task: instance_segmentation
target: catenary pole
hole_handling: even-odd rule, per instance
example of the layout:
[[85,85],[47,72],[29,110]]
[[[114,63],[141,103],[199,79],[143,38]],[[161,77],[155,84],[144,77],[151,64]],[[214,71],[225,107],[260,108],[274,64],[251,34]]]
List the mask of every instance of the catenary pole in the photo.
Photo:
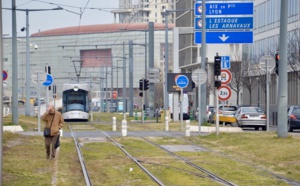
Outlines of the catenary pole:
[[12,70],[12,123],[14,124],[18,124],[18,71],[17,52],[17,43],[16,20],[16,5],[15,0],[12,0],[12,65],[13,63]]
[[126,95],[127,97],[126,92],[126,65],[125,50],[125,42],[123,42],[123,115],[127,112],[127,108]]
[[[0,86],[0,122],[0,157],[0,186],[2,186],[3,179],[2,178],[3,159],[3,86]],[[3,37],[2,20],[2,0],[0,0],[0,36],[1,34],[0,43],[0,59],[2,59],[4,58],[3,55],[3,42],[2,35]],[[0,71],[3,71],[3,64],[2,60],[1,60],[0,65]],[[1,76],[0,79],[0,85],[3,85],[3,76]]]
[[[202,34],[201,55],[201,69],[205,70],[206,72],[206,20],[205,22],[206,16],[206,11],[205,0],[202,0]],[[199,116],[198,119],[201,122],[203,122],[204,118],[206,122],[206,101],[207,103],[206,94],[206,83],[202,83],[204,84],[199,85],[197,86],[201,86],[201,93],[198,99],[201,99],[201,103],[198,103],[201,105],[198,105],[199,109],[198,114],[201,118]],[[201,111],[201,116],[200,114]],[[201,110],[200,108],[201,106]]]
[[129,104],[129,116],[133,117],[133,40],[129,40],[129,101],[130,99]]
[[278,109],[278,137],[287,137],[287,113],[286,115],[287,109],[287,78],[287,36],[288,14],[288,2],[290,2],[286,0],[282,0],[281,3],[280,25],[279,47],[280,60],[279,61],[279,86],[278,90],[279,90],[278,94],[279,98]]
[[169,107],[169,98],[167,88],[167,80],[168,66],[168,10],[165,10],[165,53],[164,70],[164,109],[165,117],[167,116]]

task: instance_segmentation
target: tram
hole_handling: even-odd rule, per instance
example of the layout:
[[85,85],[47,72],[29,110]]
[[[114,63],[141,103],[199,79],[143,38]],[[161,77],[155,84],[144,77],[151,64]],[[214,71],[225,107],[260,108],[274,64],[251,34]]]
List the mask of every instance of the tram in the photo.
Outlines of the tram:
[[89,117],[90,105],[91,101],[90,96],[90,87],[88,84],[84,83],[65,83],[64,85],[63,83],[62,100],[63,103],[62,114],[65,121],[88,121]]

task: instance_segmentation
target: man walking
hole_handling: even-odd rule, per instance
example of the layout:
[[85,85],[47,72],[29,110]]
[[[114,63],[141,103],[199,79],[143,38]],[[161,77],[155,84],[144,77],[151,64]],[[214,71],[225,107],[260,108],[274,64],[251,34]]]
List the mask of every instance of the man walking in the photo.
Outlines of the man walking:
[[48,160],[50,156],[50,149],[51,151],[51,157],[54,158],[55,158],[56,152],[55,144],[60,133],[59,131],[63,126],[64,120],[61,113],[55,110],[54,106],[52,105],[48,105],[46,113],[42,116],[42,120],[46,122],[45,127],[45,129],[50,129],[50,133],[49,136],[45,136],[46,157]]

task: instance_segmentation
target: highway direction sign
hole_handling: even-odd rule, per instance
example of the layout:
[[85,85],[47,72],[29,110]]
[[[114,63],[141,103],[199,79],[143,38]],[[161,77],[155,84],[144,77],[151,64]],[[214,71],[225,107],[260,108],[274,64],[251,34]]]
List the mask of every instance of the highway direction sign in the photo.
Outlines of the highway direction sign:
[[[207,3],[205,4],[206,8],[206,14],[207,16],[212,15],[253,15],[254,10],[254,6],[253,2],[231,2],[221,3],[223,2],[217,3],[218,2],[214,3]],[[202,3],[195,3],[194,6],[194,12],[195,16],[201,16],[202,14]]]
[[231,96],[232,93],[230,88],[227,86],[223,85],[217,90],[219,90],[219,94],[218,96],[219,100],[224,101],[228,100]]
[[[206,29],[209,30],[248,30],[253,29],[253,17],[209,17],[211,18],[206,18]],[[202,18],[200,17],[195,17],[194,20],[194,29],[196,30],[200,30],[202,27]]]
[[224,69],[230,69],[231,68],[230,57],[231,56],[221,56],[221,68]]
[[179,75],[176,79],[176,81],[175,81],[177,86],[181,88],[184,88],[188,86],[189,82],[189,80],[187,76],[183,75]]
[[[247,43],[253,43],[253,32],[249,31],[243,32],[233,32],[219,31],[217,32],[206,32],[206,43],[209,44],[228,44]],[[194,35],[194,43],[197,44],[201,44],[202,39],[201,34],[201,32],[195,32]]]

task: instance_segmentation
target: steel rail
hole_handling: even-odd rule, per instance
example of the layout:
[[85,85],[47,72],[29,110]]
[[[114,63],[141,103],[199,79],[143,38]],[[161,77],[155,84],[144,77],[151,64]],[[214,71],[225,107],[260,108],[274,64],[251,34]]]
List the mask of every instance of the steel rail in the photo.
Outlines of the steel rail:
[[92,184],[87,170],[86,166],[84,162],[84,157],[83,159],[82,153],[80,147],[80,145],[77,138],[76,134],[72,129],[72,128],[69,124],[68,122],[67,124],[71,132],[71,134],[73,137],[74,141],[78,156],[81,166],[82,170],[85,180],[87,186],[92,186]]
[[118,143],[111,138],[108,134],[104,132],[99,130],[101,132],[110,140],[119,148],[132,160],[148,175],[149,175],[151,179],[161,186],[164,186],[164,184],[156,177],[150,172],[140,163],[139,163],[137,159],[132,156]]
[[149,143],[165,151],[171,155],[183,161],[189,165],[205,173],[211,178],[214,180],[229,186],[237,186],[237,185],[226,180],[214,174],[199,166],[191,162],[183,157],[176,154],[172,152],[149,140],[144,137],[140,137]]

